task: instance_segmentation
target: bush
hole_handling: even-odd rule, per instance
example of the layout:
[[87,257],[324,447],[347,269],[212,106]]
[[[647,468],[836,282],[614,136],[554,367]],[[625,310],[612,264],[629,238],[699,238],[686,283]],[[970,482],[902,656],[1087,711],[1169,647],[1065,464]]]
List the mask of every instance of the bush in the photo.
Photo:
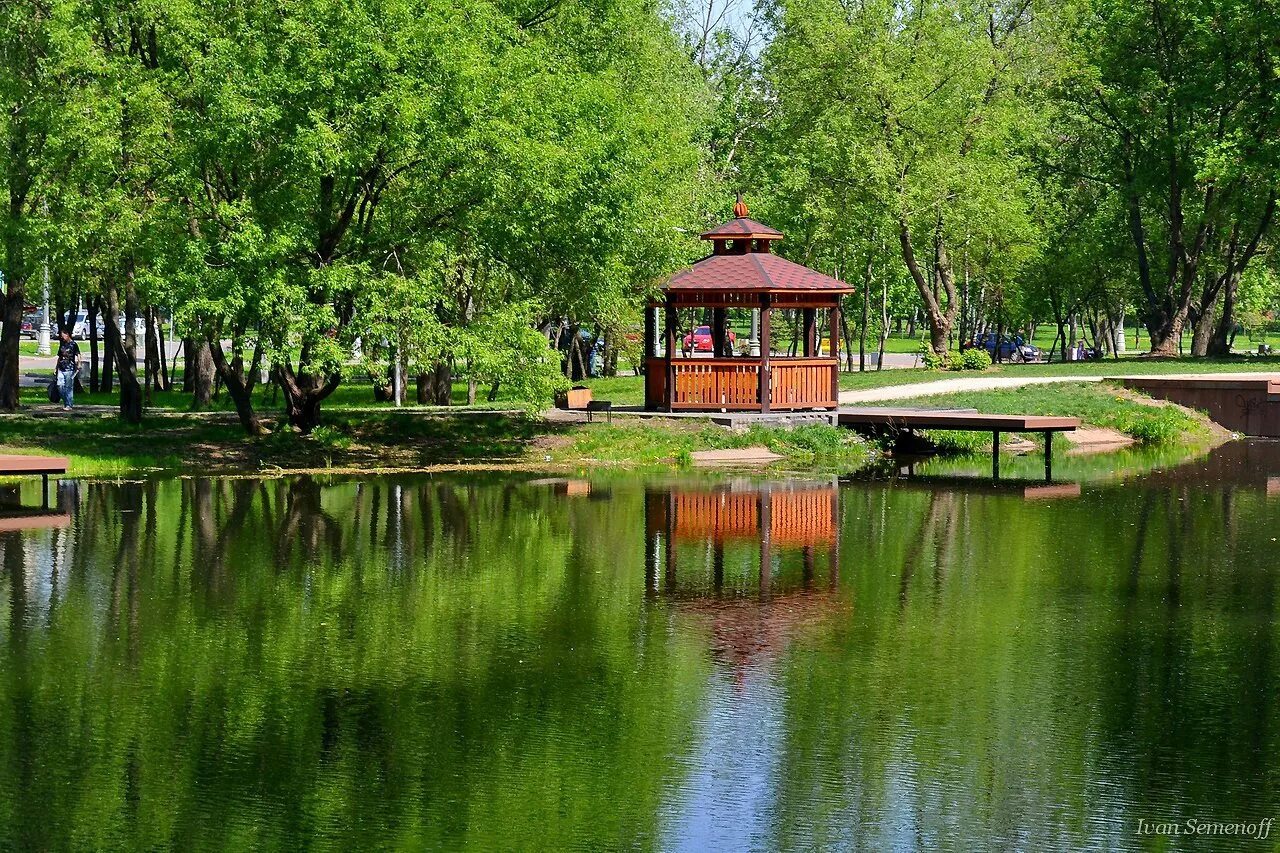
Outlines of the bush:
[[947,369],[953,371],[960,371],[966,369],[966,364],[963,355],[959,352],[949,352],[947,358]]
[[925,368],[931,370],[937,370],[942,369],[948,364],[945,357],[936,353],[928,344],[923,344],[921,351],[922,363]]
[[963,364],[963,369],[968,370],[982,371],[989,369],[992,365],[992,360],[985,348],[969,348],[963,352],[962,358]]

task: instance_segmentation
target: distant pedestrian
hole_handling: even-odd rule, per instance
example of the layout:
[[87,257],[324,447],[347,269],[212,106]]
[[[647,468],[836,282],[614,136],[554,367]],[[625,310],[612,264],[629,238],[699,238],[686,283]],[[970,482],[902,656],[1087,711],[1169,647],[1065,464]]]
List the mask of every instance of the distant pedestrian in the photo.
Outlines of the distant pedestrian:
[[63,404],[64,411],[71,411],[73,406],[75,382],[79,372],[81,355],[77,344],[72,338],[70,331],[63,329],[60,334],[60,342],[57,355],[56,372],[58,386]]

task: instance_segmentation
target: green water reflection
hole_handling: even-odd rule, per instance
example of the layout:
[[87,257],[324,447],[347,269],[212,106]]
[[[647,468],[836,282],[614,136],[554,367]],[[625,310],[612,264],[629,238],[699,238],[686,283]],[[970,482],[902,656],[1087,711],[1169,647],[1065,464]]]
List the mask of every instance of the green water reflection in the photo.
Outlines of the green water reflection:
[[35,529],[0,533],[0,847],[26,849],[459,849],[1148,849],[1206,849],[1202,840],[1137,837],[1136,820],[1249,820],[1280,815],[1276,605],[1280,552],[1280,442],[1228,444],[1200,461],[1049,492],[954,479],[856,482],[443,479],[199,479],[63,485],[59,513]]

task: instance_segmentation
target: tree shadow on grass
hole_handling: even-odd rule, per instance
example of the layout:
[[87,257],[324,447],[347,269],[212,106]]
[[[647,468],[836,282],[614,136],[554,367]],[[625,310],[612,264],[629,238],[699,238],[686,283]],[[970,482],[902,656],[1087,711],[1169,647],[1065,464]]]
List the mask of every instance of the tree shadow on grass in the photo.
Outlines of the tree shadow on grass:
[[353,439],[354,445],[347,452],[355,458],[371,452],[386,464],[388,455],[396,457],[399,464],[431,465],[476,462],[511,462],[523,456],[540,441],[547,441],[565,433],[571,425],[551,423],[522,412],[462,412],[425,415],[407,412],[334,417],[325,421]]

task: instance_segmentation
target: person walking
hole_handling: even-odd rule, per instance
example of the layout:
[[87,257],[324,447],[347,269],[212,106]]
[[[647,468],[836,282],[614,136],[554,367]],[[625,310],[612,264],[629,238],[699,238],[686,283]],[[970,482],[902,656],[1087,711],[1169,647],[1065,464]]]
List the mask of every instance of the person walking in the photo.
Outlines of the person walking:
[[75,383],[79,372],[81,355],[80,351],[69,330],[63,329],[60,333],[60,342],[57,355],[56,370],[57,382],[63,404],[64,411],[71,411],[73,406]]

